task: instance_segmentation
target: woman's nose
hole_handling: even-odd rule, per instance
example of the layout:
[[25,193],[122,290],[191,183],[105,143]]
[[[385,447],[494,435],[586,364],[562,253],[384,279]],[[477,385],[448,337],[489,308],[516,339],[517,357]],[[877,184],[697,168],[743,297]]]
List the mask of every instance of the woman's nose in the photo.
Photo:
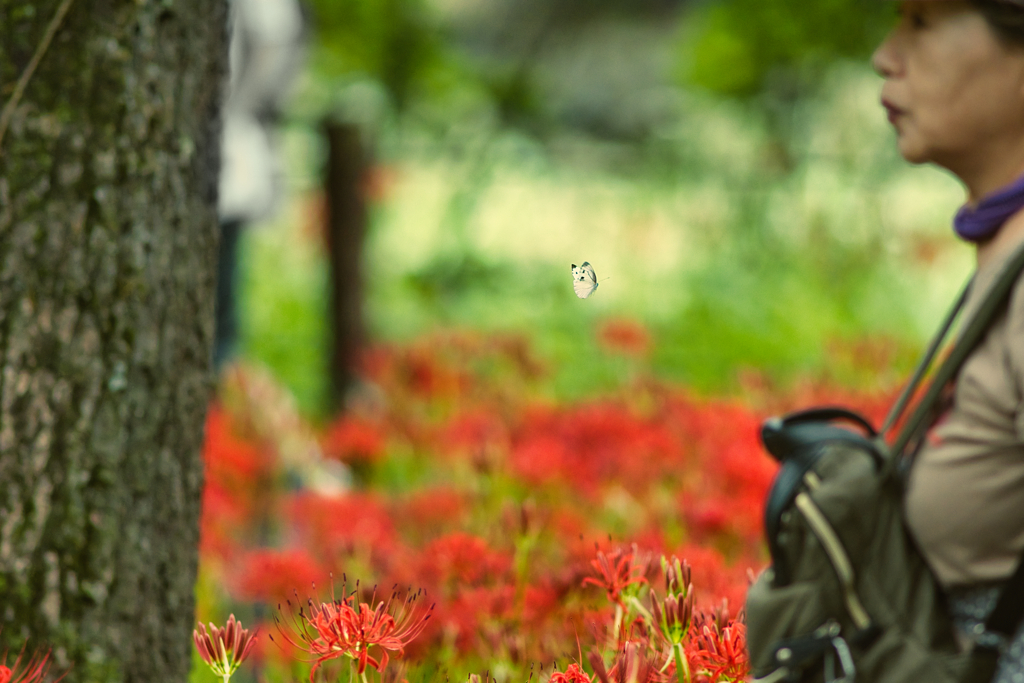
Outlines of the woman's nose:
[[884,78],[889,78],[896,74],[898,67],[898,61],[895,49],[894,39],[894,35],[890,34],[876,49],[872,56],[871,61],[872,66],[876,72]]

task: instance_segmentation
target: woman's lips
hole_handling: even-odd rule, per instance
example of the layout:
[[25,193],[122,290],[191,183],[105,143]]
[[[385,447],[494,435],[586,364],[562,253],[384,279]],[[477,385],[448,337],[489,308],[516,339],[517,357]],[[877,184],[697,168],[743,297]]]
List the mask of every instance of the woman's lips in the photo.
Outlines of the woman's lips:
[[897,118],[905,113],[905,111],[888,101],[883,99],[881,103],[883,107],[886,111],[888,120],[891,124],[895,124]]

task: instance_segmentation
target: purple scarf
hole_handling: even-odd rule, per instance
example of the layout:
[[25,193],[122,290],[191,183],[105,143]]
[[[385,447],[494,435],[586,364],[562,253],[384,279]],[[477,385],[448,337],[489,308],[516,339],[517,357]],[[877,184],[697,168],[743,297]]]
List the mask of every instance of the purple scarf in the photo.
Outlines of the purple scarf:
[[1024,206],[1024,175],[1011,184],[985,197],[973,208],[966,205],[960,208],[954,219],[954,231],[964,240],[977,243],[985,241],[994,236],[1006,220]]

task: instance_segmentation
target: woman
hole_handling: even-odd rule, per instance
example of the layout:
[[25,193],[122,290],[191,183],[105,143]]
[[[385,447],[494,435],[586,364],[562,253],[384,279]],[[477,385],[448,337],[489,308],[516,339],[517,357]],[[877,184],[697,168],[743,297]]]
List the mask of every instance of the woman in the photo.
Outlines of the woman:
[[[899,24],[873,55],[873,66],[883,76],[882,103],[897,134],[899,152],[911,163],[933,162],[955,174],[965,185],[968,201],[955,218],[956,233],[976,246],[977,269],[967,309],[977,304],[1003,264],[1024,241],[1024,0],[910,0],[899,3]],[[947,594],[954,617],[965,643],[991,610],[1002,582],[1013,572],[1024,551],[1024,278],[1016,285],[1007,311],[995,323],[960,371],[950,404],[915,457],[905,503],[908,526]],[[996,680],[1000,683],[1024,682],[1024,628],[1001,658]]]

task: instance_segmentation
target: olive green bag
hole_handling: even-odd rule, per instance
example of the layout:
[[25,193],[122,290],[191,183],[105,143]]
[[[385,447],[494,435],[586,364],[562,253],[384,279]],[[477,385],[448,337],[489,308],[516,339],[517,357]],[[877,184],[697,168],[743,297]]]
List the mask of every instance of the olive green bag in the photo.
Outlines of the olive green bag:
[[966,322],[946,360],[938,367],[927,391],[889,446],[884,436],[897,424],[956,318],[966,296],[965,290],[889,415],[880,436],[864,418],[840,408],[817,408],[766,421],[761,436],[766,449],[782,463],[765,503],[765,529],[772,562],[749,589],[746,604],[748,646],[755,682],[980,683],[991,680],[1002,645],[1015,633],[1024,611],[1024,562],[1006,586],[995,609],[967,652],[960,651],[938,582],[906,530],[902,510],[903,488],[907,465],[934,417],[941,394],[1003,306],[1024,264],[1024,248],[1013,257],[971,320]]

